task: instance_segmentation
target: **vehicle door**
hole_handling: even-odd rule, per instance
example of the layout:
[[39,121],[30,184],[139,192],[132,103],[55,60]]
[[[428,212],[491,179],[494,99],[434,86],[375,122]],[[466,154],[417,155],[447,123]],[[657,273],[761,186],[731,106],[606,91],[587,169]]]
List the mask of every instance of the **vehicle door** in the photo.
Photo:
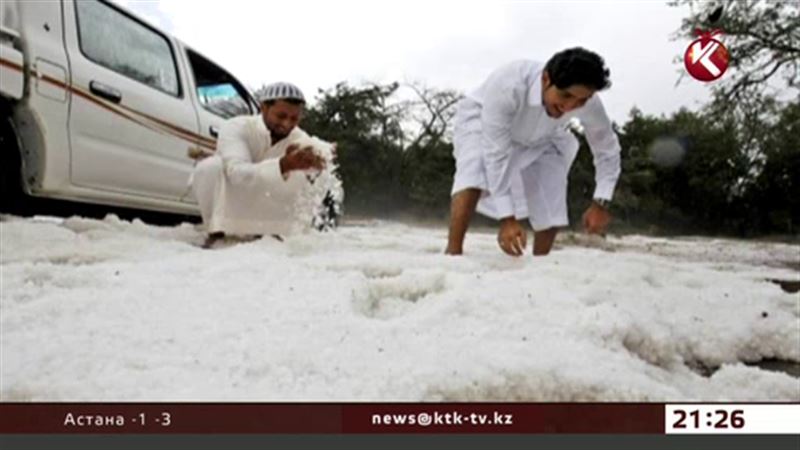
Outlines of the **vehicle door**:
[[71,182],[76,185],[155,198],[177,200],[185,195],[192,164],[186,153],[191,146],[213,147],[213,141],[198,134],[197,117],[190,96],[189,80],[177,57],[177,41],[118,6],[103,0],[81,0],[66,3],[71,7],[65,7],[66,43],[70,57],[72,101],[69,123],[71,151]]
[[[191,94],[197,106],[198,121],[203,138],[216,140],[220,129],[225,120],[235,116],[255,114],[259,112],[257,104],[247,89],[227,71],[207,58],[187,47],[183,47],[185,56],[190,70],[190,77],[193,82],[194,90]],[[185,200],[193,203],[194,199],[189,196]]]

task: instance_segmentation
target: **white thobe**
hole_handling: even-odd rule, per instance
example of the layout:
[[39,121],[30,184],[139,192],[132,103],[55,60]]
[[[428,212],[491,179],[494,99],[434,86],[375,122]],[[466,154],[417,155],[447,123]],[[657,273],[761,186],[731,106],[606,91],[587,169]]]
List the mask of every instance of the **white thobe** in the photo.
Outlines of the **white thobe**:
[[594,158],[596,187],[593,198],[610,200],[620,173],[620,146],[599,96],[595,94],[582,107],[564,114],[558,119],[549,117],[542,103],[542,72],[545,64],[533,61],[523,60],[508,64],[493,72],[485,82],[462,101],[456,116],[456,148],[460,136],[466,144],[454,150],[456,159],[482,158],[482,180],[474,180],[475,176],[467,173],[464,179],[455,181],[454,190],[466,187],[478,187],[485,190],[479,210],[491,211],[491,215],[498,218],[519,215],[517,205],[531,202],[524,198],[524,189],[514,187],[525,183],[519,179],[521,172],[546,153],[556,148],[566,162],[565,177],[579,147],[567,127],[573,118],[579,118]]
[[303,172],[297,171],[289,172],[286,178],[281,174],[279,160],[285,153],[288,146],[294,142],[309,138],[304,131],[295,127],[288,136],[273,145],[261,115],[235,117],[225,122],[219,133],[216,154],[199,162],[193,171],[192,186],[195,197],[200,207],[203,222],[208,232],[224,232],[228,234],[243,235],[287,234],[293,230],[296,198],[309,183]]

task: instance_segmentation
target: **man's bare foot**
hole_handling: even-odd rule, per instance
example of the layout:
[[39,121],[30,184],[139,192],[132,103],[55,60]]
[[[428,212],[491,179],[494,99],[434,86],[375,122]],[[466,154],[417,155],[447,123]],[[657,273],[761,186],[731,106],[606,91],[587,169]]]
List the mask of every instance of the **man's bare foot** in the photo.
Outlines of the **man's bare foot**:
[[463,249],[454,249],[448,248],[445,250],[445,254],[455,256],[464,254],[463,253]]
[[207,249],[211,249],[217,241],[224,239],[225,235],[224,232],[215,232],[209,234],[206,239],[204,243],[202,244],[202,248]]

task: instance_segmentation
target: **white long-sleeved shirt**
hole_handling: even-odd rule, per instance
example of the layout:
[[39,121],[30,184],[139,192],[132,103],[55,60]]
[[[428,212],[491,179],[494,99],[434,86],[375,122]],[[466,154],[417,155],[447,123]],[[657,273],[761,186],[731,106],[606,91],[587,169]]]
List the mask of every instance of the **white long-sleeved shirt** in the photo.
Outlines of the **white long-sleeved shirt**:
[[260,115],[236,117],[228,120],[221,128],[215,155],[200,162],[194,170],[192,185],[205,224],[209,232],[221,231],[230,234],[286,234],[290,232],[295,218],[295,205],[297,197],[309,184],[305,176],[295,170],[283,176],[280,169],[280,159],[290,145],[309,138],[304,131],[295,127],[287,137],[273,144],[269,132]]
[[596,93],[582,107],[564,114],[558,119],[550,118],[542,103],[542,84],[541,80],[544,64],[528,60],[521,60],[506,65],[498,69],[476,90],[468,94],[468,98],[481,106],[480,121],[474,125],[479,126],[482,132],[484,158],[489,191],[501,216],[512,216],[514,211],[511,190],[511,178],[513,170],[509,163],[512,149],[516,147],[524,151],[534,151],[549,142],[557,141],[571,119],[577,117],[584,128],[584,132],[594,157],[596,187],[594,198],[611,200],[620,172],[620,144],[599,97]]

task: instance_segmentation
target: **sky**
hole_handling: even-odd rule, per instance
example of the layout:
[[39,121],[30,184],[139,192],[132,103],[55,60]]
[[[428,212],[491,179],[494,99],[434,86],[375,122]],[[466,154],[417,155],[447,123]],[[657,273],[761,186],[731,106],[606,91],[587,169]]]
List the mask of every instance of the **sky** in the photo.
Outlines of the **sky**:
[[682,55],[690,42],[687,38],[672,39],[683,17],[688,16],[688,7],[671,7],[661,1],[453,1],[442,0],[364,1],[357,0],[261,2],[241,0],[218,2],[174,0],[116,0],[229,70],[251,89],[276,81],[292,81],[310,97],[315,97],[319,89],[329,89],[339,82],[421,82],[430,87],[468,92],[478,86],[495,68],[517,59],[547,60],[555,52],[573,46],[583,46],[602,55],[611,71],[612,88],[600,94],[612,120],[623,122],[634,105],[647,114],[668,114],[682,107],[696,108],[709,98],[709,85],[686,77],[676,86],[684,66],[673,61]]

